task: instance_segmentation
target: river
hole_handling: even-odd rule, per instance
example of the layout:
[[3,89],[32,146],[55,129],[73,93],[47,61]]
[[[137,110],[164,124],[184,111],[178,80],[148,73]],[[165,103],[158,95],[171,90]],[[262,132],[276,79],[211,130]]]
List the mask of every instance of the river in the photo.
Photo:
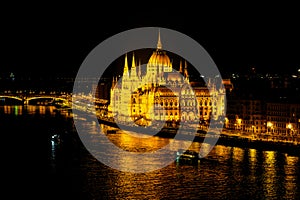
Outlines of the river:
[[[21,197],[25,199],[138,199],[296,199],[300,196],[299,192],[300,164],[299,154],[291,154],[279,151],[266,151],[258,149],[245,148],[230,146],[216,145],[205,160],[196,165],[184,164],[173,162],[163,168],[154,171],[142,173],[123,172],[109,167],[98,161],[80,142],[73,121],[73,114],[67,111],[57,112],[54,107],[48,106],[0,106],[0,124],[2,139],[2,179],[5,186],[4,191],[9,198]],[[153,151],[160,148],[174,139],[152,137],[146,142],[137,137],[133,137],[119,130],[118,134],[108,135],[109,139],[117,146],[128,151]],[[98,125],[85,119],[80,119],[90,128],[90,132],[97,138],[97,131],[92,129]],[[135,164],[128,160],[120,159],[114,160],[125,168]],[[63,136],[60,143],[51,139],[55,134]],[[194,141],[190,149],[200,149],[201,144]],[[174,142],[174,150],[178,147]],[[108,128],[101,124],[103,128]],[[94,142],[99,142],[96,138]]]

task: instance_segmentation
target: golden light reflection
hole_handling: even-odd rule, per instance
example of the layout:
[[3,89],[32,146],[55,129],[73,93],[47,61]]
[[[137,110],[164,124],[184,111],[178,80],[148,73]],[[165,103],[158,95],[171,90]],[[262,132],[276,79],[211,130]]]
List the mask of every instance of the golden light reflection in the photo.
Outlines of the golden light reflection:
[[297,165],[299,158],[300,157],[290,156],[286,156],[287,167],[288,166],[293,166]]
[[234,159],[239,161],[242,162],[244,158],[244,150],[240,148],[236,147],[233,147],[233,157]]
[[11,114],[12,110],[11,112],[12,107],[10,106],[4,106],[4,110],[5,114]]
[[257,150],[255,149],[249,149],[248,153],[249,165],[250,173],[251,173],[254,178],[255,176],[257,164]]
[[114,134],[110,135],[108,135],[108,138],[116,145],[125,150],[133,152],[148,152],[155,151],[162,148],[163,147],[169,143],[169,139],[165,139],[156,137],[143,138],[135,137],[133,133],[126,131],[120,130],[117,135],[119,136],[114,136]]
[[36,109],[36,106],[28,105],[27,104],[27,109],[29,112],[30,113],[34,113]]
[[286,155],[286,164],[284,167],[285,177],[285,181],[284,185],[286,193],[285,194],[284,198],[289,199],[295,199],[295,192],[297,188],[297,178],[298,162],[299,158],[294,156],[290,156]]
[[253,164],[254,166],[257,161],[256,154],[257,156],[257,150],[255,149],[249,149],[249,159],[251,164]]
[[201,148],[201,150],[205,156],[206,155],[210,152],[211,145],[207,143],[202,143]]
[[53,115],[57,114],[54,112],[55,107],[53,106],[48,106],[49,113],[52,115]]
[[266,164],[268,164],[268,166],[274,166],[275,158],[275,152],[273,151],[265,151],[264,154]]
[[222,145],[218,145],[214,147],[216,155],[222,160],[226,160],[230,159],[230,153],[231,147],[221,146]]
[[189,148],[189,150],[196,151],[194,152],[199,152],[201,147],[201,143],[197,142],[193,142]]
[[[130,173],[117,173],[117,178],[113,179],[116,190],[112,195],[117,199],[119,199],[123,198],[124,194],[128,194],[127,197],[129,199],[143,199],[150,196],[152,200],[157,200],[162,199],[163,189],[165,188],[161,186],[165,183],[164,182],[168,181],[168,178],[162,179],[165,177],[161,176],[156,176],[155,177],[156,173],[148,174],[140,174],[138,175]],[[144,184],[148,182],[150,182],[153,184]],[[147,187],[144,186],[146,185]]]
[[[138,138],[124,132],[124,131],[120,130],[117,134],[108,134],[107,136],[110,141],[123,150],[121,154],[115,155],[116,157],[115,161],[120,169],[124,169],[125,171],[128,169],[134,169],[139,167],[138,162],[141,162],[138,160],[124,151],[139,153],[144,153],[146,152],[151,154],[151,152],[155,151],[160,149],[169,143],[169,139],[156,137],[144,138]],[[147,159],[143,160],[143,165],[146,166],[156,166],[154,165],[160,166],[161,164],[161,157],[157,156],[159,157],[155,158]],[[174,154],[175,156],[175,151]]]
[[276,196],[276,194],[278,183],[277,184],[276,179],[275,156],[275,152],[273,151],[265,151],[264,153],[263,151],[264,159],[263,168],[265,172],[263,182],[263,189],[266,197],[267,196]]
[[39,113],[43,115],[46,113],[46,109],[45,106],[39,106],[38,109]]

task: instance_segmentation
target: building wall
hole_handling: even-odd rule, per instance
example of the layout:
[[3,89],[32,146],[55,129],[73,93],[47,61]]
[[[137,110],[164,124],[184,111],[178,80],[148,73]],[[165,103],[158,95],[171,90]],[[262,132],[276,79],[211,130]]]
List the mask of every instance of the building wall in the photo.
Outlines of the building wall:
[[[114,81],[111,93],[111,102],[109,107],[111,114],[111,116],[125,122],[134,121],[137,123],[144,123],[149,125],[153,120],[166,121],[175,121],[184,120],[195,121],[199,119],[208,124],[213,117],[216,121],[220,116],[224,116],[225,108],[225,90],[218,90],[211,83],[206,87],[192,87],[189,81],[188,74],[186,68],[184,73],[176,72],[169,67],[165,68],[167,70],[155,72],[155,67],[151,63],[146,67],[149,69],[144,76],[138,76],[136,72],[135,64],[133,64],[129,74],[128,64],[125,64],[123,76],[121,81]],[[116,84],[117,82],[122,84]]]
[[285,139],[292,140],[293,137],[298,137],[300,128],[300,104],[281,102],[272,103],[261,100],[246,99],[230,98],[228,102],[225,123],[224,127],[229,130],[235,130],[241,133],[254,135],[254,137],[263,138],[276,139],[280,140]]

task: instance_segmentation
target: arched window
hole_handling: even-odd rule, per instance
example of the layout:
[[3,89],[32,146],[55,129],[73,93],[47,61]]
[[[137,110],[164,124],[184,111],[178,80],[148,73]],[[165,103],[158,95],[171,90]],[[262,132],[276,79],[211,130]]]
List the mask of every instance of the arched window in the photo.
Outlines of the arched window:
[[185,101],[183,99],[181,102],[181,106],[185,106]]

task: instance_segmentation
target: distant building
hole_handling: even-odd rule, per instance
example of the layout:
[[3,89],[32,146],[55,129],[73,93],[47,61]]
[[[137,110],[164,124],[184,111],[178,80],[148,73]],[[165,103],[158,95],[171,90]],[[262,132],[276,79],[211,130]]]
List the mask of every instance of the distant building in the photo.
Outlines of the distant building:
[[254,99],[240,99],[235,97],[228,99],[227,110],[224,127],[228,130],[234,130],[239,133],[251,135],[254,137],[259,138],[277,140],[284,140],[295,141],[295,138],[298,138],[300,127],[300,103],[276,102],[269,102],[264,100]]
[[242,99],[234,98],[228,100],[227,108],[227,112],[225,122],[225,128],[233,130],[237,130],[248,133],[260,134],[266,132],[266,119],[264,103],[263,101],[256,99],[255,100],[251,99]]
[[285,103],[287,102],[281,103],[279,102],[273,103],[270,102],[266,104],[267,108],[267,132],[270,137],[278,139],[286,139],[291,140],[294,136],[295,138],[299,134],[300,126],[300,104],[290,103]]
[[234,88],[233,84],[230,79],[223,79],[222,82],[227,92],[231,92]]

